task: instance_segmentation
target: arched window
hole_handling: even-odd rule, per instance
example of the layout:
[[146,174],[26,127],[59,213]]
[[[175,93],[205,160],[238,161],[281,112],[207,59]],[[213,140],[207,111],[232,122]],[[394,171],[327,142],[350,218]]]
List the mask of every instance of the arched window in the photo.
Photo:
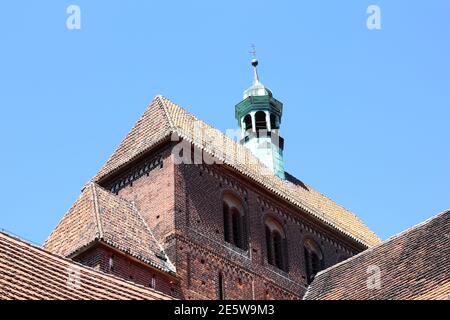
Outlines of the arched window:
[[250,114],[248,114],[244,117],[244,121],[245,131],[252,130],[252,119]]
[[225,194],[223,201],[223,205],[224,239],[225,241],[234,245],[244,250],[247,250],[248,244],[246,217],[244,209],[242,204],[240,200],[236,197],[230,194]]
[[283,228],[279,222],[272,218],[267,218],[265,226],[266,239],[267,259],[268,263],[275,266],[284,271],[288,271],[287,243],[285,234]]
[[271,129],[274,130],[279,129],[279,125],[277,120],[277,116],[273,114],[270,114]]
[[219,273],[218,278],[218,300],[224,300],[225,296],[224,280],[223,275],[220,271]]
[[255,115],[255,122],[256,130],[265,130],[267,129],[266,116],[265,112],[261,111],[257,111]]
[[316,274],[323,269],[323,255],[321,250],[318,244],[314,241],[308,238],[304,243],[305,267],[306,271],[306,275],[308,284],[312,282]]

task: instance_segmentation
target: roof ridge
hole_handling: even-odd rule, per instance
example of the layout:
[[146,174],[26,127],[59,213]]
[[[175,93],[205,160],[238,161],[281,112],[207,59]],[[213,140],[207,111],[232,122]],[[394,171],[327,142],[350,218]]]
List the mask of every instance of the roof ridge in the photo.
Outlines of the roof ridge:
[[[114,172],[122,167],[125,163],[118,165],[117,168],[111,169],[105,173],[101,174],[103,170],[107,167],[121,148],[123,143],[130,137],[130,133],[140,125],[144,120],[145,115],[151,107],[156,101],[161,108],[161,99],[168,99],[160,95],[156,95],[152,100],[146,107],[144,112],[132,126],[130,131],[128,131],[120,141],[120,142],[117,146],[113,151],[110,156],[91,180],[98,181],[105,176],[109,175],[110,173]],[[162,108],[164,114],[170,126],[171,121],[168,116],[165,109]],[[160,139],[163,140],[164,137]],[[170,127],[169,130],[170,132]],[[139,155],[134,155],[137,156]]]
[[43,246],[46,246],[45,245],[51,237],[57,230],[59,226],[60,226],[64,219],[63,219],[77,204],[84,195],[84,194],[85,186],[82,190],[82,191],[78,196],[77,198],[69,208],[70,209],[66,210],[62,219],[61,217],[58,223],[53,229],[52,231],[47,237],[43,243]]
[[157,95],[154,99],[155,102],[156,100],[158,104],[162,109],[163,110],[169,124],[170,128],[174,128],[175,130],[175,127],[171,118],[169,115],[165,101],[169,99],[166,98],[162,95]]
[[143,223],[145,227],[151,236],[155,241],[160,249],[161,249],[161,253],[163,253],[167,259],[167,262],[169,266],[171,271],[175,272],[176,270],[175,266],[174,265],[171,261],[169,257],[167,255],[164,249],[161,244],[156,238],[151,230],[145,220],[140,213],[140,212],[137,208],[134,202],[130,202],[130,205],[131,203],[133,209],[139,217],[140,219]]
[[96,186],[95,183],[91,183],[92,194],[93,198],[94,210],[94,218],[96,222],[97,228],[99,235],[98,234],[99,238],[97,239],[102,239],[103,237],[103,233],[102,220],[101,220],[99,204],[96,190]]

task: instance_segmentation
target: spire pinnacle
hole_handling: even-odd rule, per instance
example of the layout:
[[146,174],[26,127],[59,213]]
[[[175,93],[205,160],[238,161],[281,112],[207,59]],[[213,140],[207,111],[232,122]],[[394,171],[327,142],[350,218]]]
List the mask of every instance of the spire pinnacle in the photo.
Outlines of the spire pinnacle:
[[272,97],[272,92],[260,82],[259,76],[257,68],[259,62],[256,58],[256,52],[255,47],[256,46],[252,45],[253,50],[249,52],[253,57],[251,63],[253,67],[253,71],[254,73],[252,85],[248,89],[244,91],[244,99],[245,99],[250,96],[267,96],[265,95]]
[[253,56],[251,63],[254,68],[254,74],[253,85],[255,85],[259,84],[259,76],[257,71],[258,61],[256,57],[257,56],[256,47],[253,43],[252,46],[251,44],[252,50],[248,52]]
[[254,58],[251,63],[254,68],[254,74],[253,85],[256,85],[260,83],[259,81],[259,77],[257,69],[258,63],[259,63],[257,59],[255,58]]

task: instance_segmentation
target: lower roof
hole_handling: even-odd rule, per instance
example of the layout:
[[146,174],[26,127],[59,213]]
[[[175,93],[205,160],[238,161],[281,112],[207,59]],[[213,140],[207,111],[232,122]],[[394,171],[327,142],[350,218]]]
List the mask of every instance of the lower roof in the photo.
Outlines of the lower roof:
[[100,242],[112,247],[145,263],[152,267],[171,274],[175,274],[175,268],[136,207],[131,203],[93,183],[89,183],[83,190],[80,196],[75,203],[64,216],[45,242],[43,247],[49,251],[65,257],[73,257],[95,243]]
[[148,288],[128,282],[111,275],[100,272],[56,255],[0,231],[0,300],[14,299],[23,300],[170,300],[174,298]]
[[337,299],[354,299],[358,300],[375,299],[396,299],[400,300],[425,299],[450,299],[450,209],[392,238],[345,261],[318,273],[308,290],[304,298],[308,300]]

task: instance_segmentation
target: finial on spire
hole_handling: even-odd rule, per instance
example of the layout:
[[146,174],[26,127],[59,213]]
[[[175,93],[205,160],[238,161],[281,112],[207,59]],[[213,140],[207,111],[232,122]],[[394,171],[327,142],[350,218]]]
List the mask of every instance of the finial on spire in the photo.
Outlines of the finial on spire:
[[257,59],[253,59],[252,62],[252,64],[254,68],[254,74],[253,85],[256,85],[260,83],[259,78],[258,72],[257,69],[258,61]]
[[253,56],[251,63],[254,68],[254,78],[253,83],[254,85],[259,83],[259,78],[257,70],[258,62],[258,61],[256,58],[256,54],[257,54],[256,50],[256,46],[253,43],[252,46],[251,44],[252,50],[248,52]]
[[256,47],[253,43],[251,46],[252,50],[248,52],[253,56],[254,60],[256,60],[256,53],[257,55],[256,48]]

